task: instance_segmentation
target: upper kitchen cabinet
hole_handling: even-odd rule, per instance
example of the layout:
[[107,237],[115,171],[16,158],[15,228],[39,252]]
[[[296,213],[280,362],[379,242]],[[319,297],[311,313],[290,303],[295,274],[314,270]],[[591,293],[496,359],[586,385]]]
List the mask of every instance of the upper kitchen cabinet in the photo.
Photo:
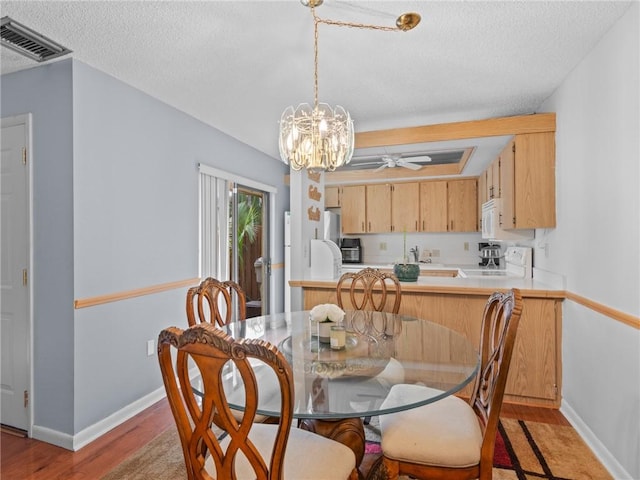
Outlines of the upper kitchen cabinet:
[[325,186],[325,208],[337,208],[341,207],[340,197],[341,195],[341,187],[337,186]]
[[500,156],[491,162],[485,173],[485,195],[487,200],[495,198],[500,198],[501,196],[500,190],[501,186]]
[[367,233],[366,216],[366,185],[351,185],[341,187],[342,193],[340,200],[341,202],[341,220],[342,232],[351,234],[356,233]]
[[448,210],[447,181],[430,181],[420,183],[420,188],[419,192],[420,198],[420,223],[421,231],[426,232],[446,232],[448,227]]
[[393,232],[415,232],[419,231],[420,206],[420,187],[418,182],[409,182],[407,183],[399,183],[393,184],[391,188],[392,196],[392,209],[391,216]]
[[389,184],[371,184],[366,186],[366,213],[367,227],[366,231],[370,233],[384,233],[392,231],[392,202],[391,198],[392,194],[392,186]]
[[348,234],[369,233],[381,233],[390,232],[392,228],[391,217],[391,184],[372,184],[370,185],[350,185],[341,187],[341,193],[340,197],[342,233]]
[[478,178],[478,200],[477,204],[478,210],[478,218],[481,219],[482,217],[481,212],[482,208],[482,204],[488,200],[486,188],[486,170]]
[[448,227],[447,231],[452,232],[469,232],[478,230],[477,185],[477,181],[474,177],[469,179],[453,180],[447,181],[447,199]]
[[500,219],[502,228],[510,229],[551,228],[556,227],[555,200],[555,132],[550,132],[540,133],[522,134],[516,135],[507,145],[500,155],[500,196],[502,200],[502,210]]

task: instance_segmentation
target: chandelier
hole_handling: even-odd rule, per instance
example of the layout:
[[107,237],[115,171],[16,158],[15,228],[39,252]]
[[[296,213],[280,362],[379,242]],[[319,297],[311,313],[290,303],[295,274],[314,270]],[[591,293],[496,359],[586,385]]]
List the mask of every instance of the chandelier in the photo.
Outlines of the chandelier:
[[349,112],[339,105],[333,108],[328,104],[318,102],[318,25],[322,23],[330,25],[390,31],[409,31],[420,22],[420,15],[413,13],[406,13],[397,18],[395,27],[390,27],[344,22],[322,19],[316,15],[315,7],[321,5],[323,0],[300,0],[303,5],[310,7],[314,21],[314,102],[313,107],[306,103],[301,104],[296,108],[290,106],[285,109],[280,119],[279,150],[283,162],[295,170],[307,169],[314,171],[326,170],[331,171],[350,162],[354,147],[354,124]]

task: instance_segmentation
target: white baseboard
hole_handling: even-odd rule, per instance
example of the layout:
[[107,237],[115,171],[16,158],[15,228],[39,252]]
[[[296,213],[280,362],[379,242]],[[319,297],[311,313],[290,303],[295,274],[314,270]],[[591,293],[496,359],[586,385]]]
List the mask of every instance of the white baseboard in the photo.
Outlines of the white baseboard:
[[32,438],[44,442],[55,445],[68,450],[73,450],[73,436],[65,433],[36,425],[33,425],[31,431]]
[[589,447],[597,458],[615,479],[620,480],[625,479],[632,480],[631,476],[617,460],[584,422],[581,418],[566,401],[562,400],[560,410],[583,440]]
[[32,438],[59,446],[68,450],[76,451],[98,438],[157,402],[166,396],[164,386],[158,389],[117,411],[100,421],[88,427],[72,436],[68,434],[53,430],[46,427],[42,427],[34,425],[32,431]]

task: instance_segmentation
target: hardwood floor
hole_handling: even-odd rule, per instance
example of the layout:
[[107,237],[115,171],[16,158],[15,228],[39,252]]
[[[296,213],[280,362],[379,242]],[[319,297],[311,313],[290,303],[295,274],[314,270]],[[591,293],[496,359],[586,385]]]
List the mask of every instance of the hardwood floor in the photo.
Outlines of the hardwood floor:
[[165,398],[78,451],[74,452],[46,443],[27,438],[19,438],[6,433],[1,434],[0,478],[8,480],[36,480],[71,479],[96,480],[102,477],[125,459],[170,427],[174,428],[174,421],[167,401]]
[[[4,480],[37,480],[70,479],[97,480],[168,428],[173,427],[174,423],[167,401],[164,399],[101,437],[78,451],[74,452],[29,438],[20,438],[7,433],[1,433],[0,477]],[[570,425],[559,411],[550,409],[504,404],[501,417],[519,419],[559,425]],[[372,459],[365,458],[363,465],[365,471]]]

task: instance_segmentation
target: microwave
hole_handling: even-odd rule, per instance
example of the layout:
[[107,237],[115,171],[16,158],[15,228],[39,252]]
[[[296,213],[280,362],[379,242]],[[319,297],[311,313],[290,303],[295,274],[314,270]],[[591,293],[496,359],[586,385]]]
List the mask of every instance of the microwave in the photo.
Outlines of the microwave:
[[503,230],[501,226],[502,199],[498,198],[494,198],[486,202],[482,206],[481,229],[482,238],[487,240],[500,241],[512,241],[534,239],[534,230]]
[[342,254],[342,263],[362,263],[362,248],[361,243],[359,238],[343,238],[342,240],[340,249]]

